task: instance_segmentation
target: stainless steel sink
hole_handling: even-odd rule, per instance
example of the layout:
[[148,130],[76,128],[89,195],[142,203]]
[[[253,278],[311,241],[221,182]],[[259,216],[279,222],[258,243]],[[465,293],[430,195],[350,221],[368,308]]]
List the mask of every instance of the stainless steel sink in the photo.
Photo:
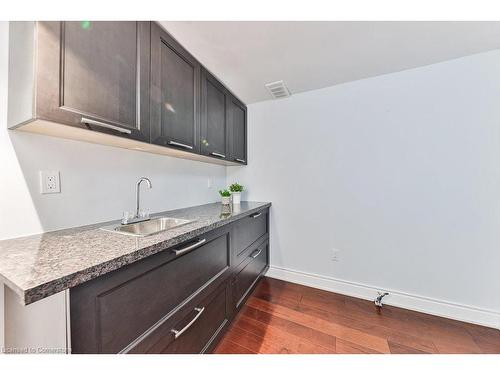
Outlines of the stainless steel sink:
[[182,226],[193,222],[196,220],[189,220],[176,218],[164,217],[157,217],[149,220],[131,224],[119,225],[114,225],[100,228],[104,230],[122,234],[132,236],[143,237],[155,234],[164,231]]

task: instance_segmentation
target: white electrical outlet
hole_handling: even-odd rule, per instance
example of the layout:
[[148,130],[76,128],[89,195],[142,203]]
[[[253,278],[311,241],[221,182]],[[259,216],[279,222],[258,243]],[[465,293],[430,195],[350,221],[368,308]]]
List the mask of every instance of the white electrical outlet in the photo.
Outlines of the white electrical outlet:
[[207,180],[207,188],[209,188],[209,190],[212,186],[212,182],[210,176]]
[[336,249],[333,249],[332,252],[332,261],[336,262],[340,261],[340,257],[339,256],[340,250]]
[[60,193],[60,180],[59,171],[40,171],[40,177],[41,193],[43,194]]

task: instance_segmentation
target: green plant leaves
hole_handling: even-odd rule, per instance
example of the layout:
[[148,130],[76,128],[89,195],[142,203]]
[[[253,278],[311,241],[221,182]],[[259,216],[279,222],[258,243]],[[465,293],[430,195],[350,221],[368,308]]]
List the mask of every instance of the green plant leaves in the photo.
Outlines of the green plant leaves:
[[232,192],[242,192],[244,190],[244,186],[241,185],[237,183],[234,183],[229,186],[229,190]]
[[219,190],[219,194],[223,197],[229,197],[231,194],[229,190],[225,189],[226,190]]

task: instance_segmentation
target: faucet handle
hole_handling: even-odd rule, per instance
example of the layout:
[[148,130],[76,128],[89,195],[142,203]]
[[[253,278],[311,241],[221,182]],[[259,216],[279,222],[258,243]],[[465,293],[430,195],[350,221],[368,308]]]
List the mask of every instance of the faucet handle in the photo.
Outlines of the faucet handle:
[[122,216],[122,220],[121,223],[123,224],[127,224],[134,218],[134,214],[133,213],[128,211],[124,211]]
[[140,209],[139,212],[139,218],[142,219],[149,219],[150,215],[149,209]]

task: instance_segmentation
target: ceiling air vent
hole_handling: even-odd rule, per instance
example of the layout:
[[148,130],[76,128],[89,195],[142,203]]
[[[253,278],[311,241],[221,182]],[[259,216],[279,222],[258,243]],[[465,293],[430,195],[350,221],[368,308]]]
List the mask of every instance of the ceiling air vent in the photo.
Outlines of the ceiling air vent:
[[277,99],[289,97],[291,94],[289,90],[283,81],[282,80],[274,82],[270,83],[264,85],[269,91],[273,97],[273,98]]

